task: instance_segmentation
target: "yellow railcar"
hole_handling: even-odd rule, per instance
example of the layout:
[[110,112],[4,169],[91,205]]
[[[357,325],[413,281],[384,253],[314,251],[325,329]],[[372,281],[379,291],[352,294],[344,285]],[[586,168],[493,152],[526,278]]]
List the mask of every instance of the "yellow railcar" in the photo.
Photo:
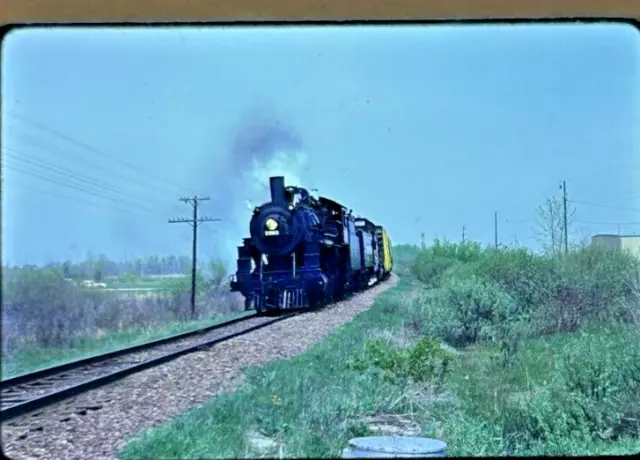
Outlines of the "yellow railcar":
[[382,228],[383,242],[383,269],[385,277],[390,274],[393,268],[393,259],[391,251],[391,242],[387,232],[384,228]]

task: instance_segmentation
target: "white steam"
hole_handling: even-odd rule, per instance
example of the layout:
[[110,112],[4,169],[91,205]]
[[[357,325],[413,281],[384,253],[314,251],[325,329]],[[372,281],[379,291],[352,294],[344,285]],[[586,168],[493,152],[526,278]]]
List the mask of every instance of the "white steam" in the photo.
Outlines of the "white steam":
[[257,207],[271,200],[270,195],[269,178],[273,176],[284,176],[285,186],[297,186],[306,187],[304,174],[308,164],[308,155],[301,151],[280,151],[264,162],[253,158],[250,167],[240,174],[241,183],[240,188],[241,192],[237,195],[239,199],[234,207],[233,218],[234,224],[225,238],[229,244],[226,251],[231,262],[229,266],[230,272],[235,272],[235,261],[237,257],[237,246],[242,244],[242,239],[249,237],[249,225],[253,210]]
[[269,192],[269,178],[273,176],[285,176],[285,186],[293,185],[298,186],[302,186],[302,175],[307,165],[308,158],[304,152],[286,152],[280,151],[266,162],[261,162],[253,159],[251,168],[248,172],[247,179],[252,185],[252,190],[258,193]]
[[[254,203],[262,204],[270,200],[269,178],[273,176],[284,176],[285,186],[304,186],[303,179],[303,174],[307,167],[308,157],[304,152],[291,152],[281,151],[266,161],[259,161],[254,158],[250,168],[243,176],[243,183],[245,192],[246,202],[252,204],[250,211],[254,209]],[[246,220],[251,216],[245,212]]]

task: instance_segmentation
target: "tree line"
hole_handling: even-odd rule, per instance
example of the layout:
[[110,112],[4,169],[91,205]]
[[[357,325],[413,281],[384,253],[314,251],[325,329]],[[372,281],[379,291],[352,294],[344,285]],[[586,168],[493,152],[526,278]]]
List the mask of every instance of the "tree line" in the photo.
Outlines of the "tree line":
[[[61,271],[65,278],[77,280],[84,279],[92,279],[99,282],[108,277],[120,277],[126,274],[134,274],[140,277],[158,275],[183,274],[191,271],[191,258],[187,256],[159,256],[155,255],[123,261],[113,260],[104,255],[96,257],[89,255],[88,259],[80,262],[75,262],[68,260],[48,263],[43,267]],[[26,265],[22,267],[11,267],[15,270],[22,268],[41,268],[35,265]],[[9,266],[4,270],[12,270]]]

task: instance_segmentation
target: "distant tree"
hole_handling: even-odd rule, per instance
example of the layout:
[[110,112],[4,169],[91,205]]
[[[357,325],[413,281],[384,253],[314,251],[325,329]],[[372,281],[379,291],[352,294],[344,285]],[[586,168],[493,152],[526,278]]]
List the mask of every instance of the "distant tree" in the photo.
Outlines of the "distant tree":
[[[557,197],[547,198],[547,200],[536,208],[536,224],[534,228],[538,240],[543,246],[545,252],[554,255],[561,253],[564,249],[565,232],[564,231],[564,210],[563,201]],[[573,221],[573,217],[575,214],[575,207],[568,205],[567,210],[567,227],[569,227]]]
[[136,283],[140,281],[140,276],[134,273],[125,273],[122,277],[122,281],[125,283],[131,284]]
[[103,281],[106,274],[106,270],[108,265],[108,260],[105,255],[101,255],[98,259],[93,266],[93,277],[94,281],[99,282]]
[[211,278],[210,279],[210,286],[214,289],[219,289],[222,284],[227,273],[226,267],[223,261],[214,259],[209,262],[208,266]]
[[73,271],[72,273],[73,266],[72,262],[68,260],[67,260],[63,262],[62,266],[63,276],[66,278],[72,278],[73,276]]

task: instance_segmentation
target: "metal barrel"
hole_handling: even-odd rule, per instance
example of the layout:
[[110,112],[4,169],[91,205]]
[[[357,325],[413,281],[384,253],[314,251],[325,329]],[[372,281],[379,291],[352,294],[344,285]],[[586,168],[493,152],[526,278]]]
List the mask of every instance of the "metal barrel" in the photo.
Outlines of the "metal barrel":
[[342,458],[441,458],[446,457],[446,452],[447,444],[441,440],[419,437],[391,436],[375,436],[373,437],[364,437],[351,439],[347,448],[343,449]]

